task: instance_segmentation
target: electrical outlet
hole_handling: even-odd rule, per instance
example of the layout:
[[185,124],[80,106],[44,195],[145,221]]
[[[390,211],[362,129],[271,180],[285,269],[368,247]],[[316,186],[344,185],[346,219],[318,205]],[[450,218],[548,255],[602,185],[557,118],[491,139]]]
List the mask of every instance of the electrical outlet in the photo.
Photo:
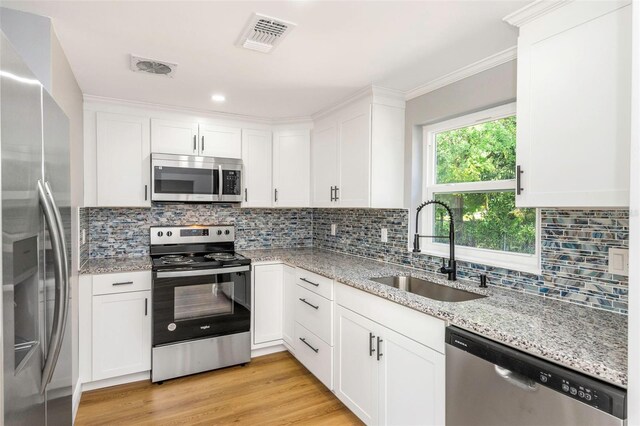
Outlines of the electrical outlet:
[[85,229],[81,229],[81,244],[85,244],[86,242],[86,234]]
[[627,249],[619,248],[609,248],[608,255],[608,272],[614,274],[628,276],[629,272],[629,254]]
[[386,228],[382,228],[381,231],[381,242],[386,243],[387,243],[388,239],[387,230]]
[[335,224],[331,224],[331,235],[334,236],[336,235],[337,229],[337,225]]

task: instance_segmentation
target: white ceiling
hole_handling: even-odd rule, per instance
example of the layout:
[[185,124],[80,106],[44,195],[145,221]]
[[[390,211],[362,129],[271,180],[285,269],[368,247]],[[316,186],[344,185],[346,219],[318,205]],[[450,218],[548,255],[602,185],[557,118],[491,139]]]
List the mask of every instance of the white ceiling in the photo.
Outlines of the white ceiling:
[[[84,94],[169,105],[275,118],[308,116],[370,84],[403,91],[407,91],[516,44],[517,30],[502,21],[502,17],[528,3],[520,0],[414,1],[211,1],[205,2],[175,1],[3,1],[5,6],[52,17],[56,31]],[[254,11],[299,24],[270,55],[235,47],[235,43]],[[174,79],[132,72],[129,68],[129,53],[179,64]],[[222,104],[214,104],[210,98],[213,93],[224,93],[228,100]]]

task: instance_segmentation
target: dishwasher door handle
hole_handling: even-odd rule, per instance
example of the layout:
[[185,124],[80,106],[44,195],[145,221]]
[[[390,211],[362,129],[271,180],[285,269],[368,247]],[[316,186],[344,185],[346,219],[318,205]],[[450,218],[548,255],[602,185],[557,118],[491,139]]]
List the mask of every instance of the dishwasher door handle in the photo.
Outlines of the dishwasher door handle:
[[538,388],[538,384],[534,381],[524,376],[502,367],[495,365],[494,366],[497,375],[509,383],[523,390],[530,392],[535,392]]

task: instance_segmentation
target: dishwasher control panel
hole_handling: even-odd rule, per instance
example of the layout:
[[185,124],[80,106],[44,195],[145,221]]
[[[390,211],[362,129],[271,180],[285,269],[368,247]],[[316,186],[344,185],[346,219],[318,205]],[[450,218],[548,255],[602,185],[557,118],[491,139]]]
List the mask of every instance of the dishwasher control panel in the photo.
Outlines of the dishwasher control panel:
[[561,366],[474,334],[456,327],[451,326],[446,329],[445,339],[447,344],[483,359],[495,365],[496,372],[507,380],[517,383],[523,387],[529,387],[533,389],[537,386],[544,386],[593,407],[622,419],[626,419],[626,391],[613,385],[598,380]]

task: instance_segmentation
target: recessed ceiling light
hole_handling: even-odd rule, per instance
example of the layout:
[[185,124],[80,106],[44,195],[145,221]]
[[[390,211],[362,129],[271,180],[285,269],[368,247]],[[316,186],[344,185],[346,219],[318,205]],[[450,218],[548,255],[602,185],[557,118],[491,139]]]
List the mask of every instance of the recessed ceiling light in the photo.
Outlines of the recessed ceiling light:
[[215,94],[210,98],[215,102],[224,102],[226,99],[224,95],[220,94]]

